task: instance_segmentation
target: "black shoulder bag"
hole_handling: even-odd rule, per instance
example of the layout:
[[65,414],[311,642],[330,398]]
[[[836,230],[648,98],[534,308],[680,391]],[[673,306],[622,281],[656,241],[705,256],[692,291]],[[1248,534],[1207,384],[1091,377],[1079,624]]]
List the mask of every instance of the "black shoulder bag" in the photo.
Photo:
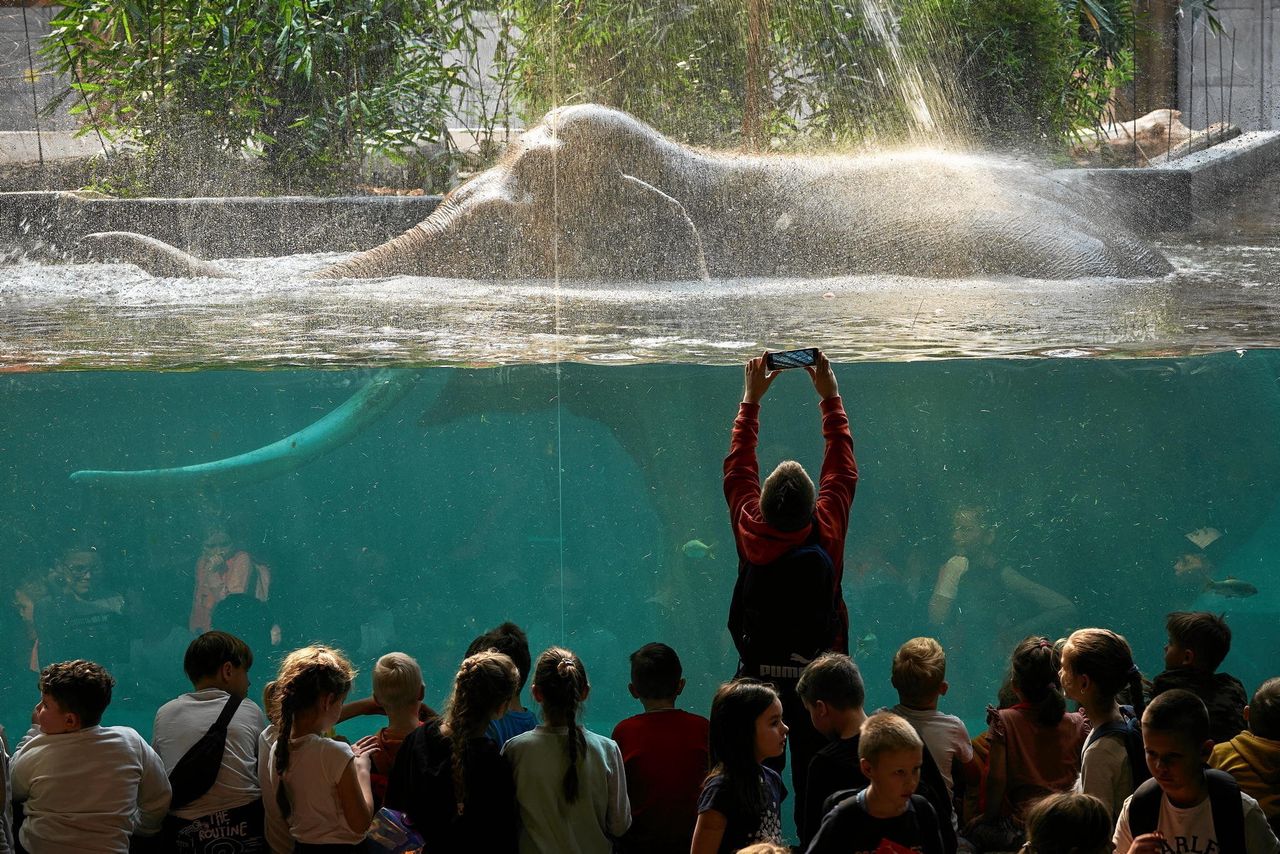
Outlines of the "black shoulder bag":
[[214,784],[221,766],[230,722],[244,698],[230,696],[217,719],[207,732],[182,756],[169,775],[172,792],[170,811],[181,809],[206,794]]

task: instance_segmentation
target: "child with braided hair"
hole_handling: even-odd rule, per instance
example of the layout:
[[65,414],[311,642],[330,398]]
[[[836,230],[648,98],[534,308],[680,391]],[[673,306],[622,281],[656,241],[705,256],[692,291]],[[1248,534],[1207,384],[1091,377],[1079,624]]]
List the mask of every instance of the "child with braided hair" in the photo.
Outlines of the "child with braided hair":
[[321,735],[337,724],[356,671],[341,652],[317,644],[290,653],[282,663],[274,690],[279,702],[278,737],[273,747],[264,798],[274,798],[289,826],[298,853],[315,852],[363,851],[363,840],[373,817],[369,756],[356,756],[349,745]]
[[490,722],[503,716],[519,685],[520,673],[510,657],[492,649],[467,657],[459,667],[443,719],[432,719],[406,735],[389,778],[386,806],[406,812],[425,840],[425,849],[437,854],[479,851],[495,854],[514,854],[517,848],[517,814],[515,786],[510,765],[502,758],[497,744],[485,735]]
[[981,850],[1013,850],[1025,842],[1024,819],[1029,804],[1049,794],[1070,790],[1079,774],[1082,752],[1089,726],[1081,713],[1066,711],[1060,676],[1060,656],[1049,638],[1030,636],[1019,643],[1011,656],[1012,687],[1019,701],[1008,709],[988,709],[989,763],[984,814],[972,820],[965,836]]
[[551,647],[537,658],[531,695],[542,708],[543,724],[506,742],[503,751],[513,769],[522,828],[519,847],[521,854],[559,854],[571,851],[580,854],[611,854],[613,841],[627,830],[631,821],[624,766],[617,743],[584,728],[578,722],[581,706],[591,690],[582,661],[568,649]]
[[[1065,696],[1077,702],[1092,727],[1083,749],[1080,775],[1075,784],[1074,791],[1096,796],[1104,804],[1114,824],[1125,801],[1147,777],[1139,723],[1143,710],[1141,673],[1134,663],[1131,649],[1125,638],[1107,629],[1087,628],[1072,632],[1062,649],[1060,675]],[[1117,697],[1126,689],[1136,703],[1131,716],[1125,716]]]

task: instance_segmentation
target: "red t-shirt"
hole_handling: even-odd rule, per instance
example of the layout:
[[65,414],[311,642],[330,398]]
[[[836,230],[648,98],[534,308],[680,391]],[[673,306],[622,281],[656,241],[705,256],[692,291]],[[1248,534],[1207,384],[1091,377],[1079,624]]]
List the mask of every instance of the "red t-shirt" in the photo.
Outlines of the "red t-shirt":
[[619,723],[612,734],[620,749],[623,758],[633,819],[631,827],[618,844],[617,851],[651,854],[684,853],[689,851],[697,815],[698,796],[708,771],[709,724],[706,718],[677,709],[653,711],[634,716]]
[[374,798],[375,809],[380,808],[385,801],[390,775],[403,740],[390,734],[385,726],[375,734],[377,741],[377,749],[372,753],[370,775],[371,788]]

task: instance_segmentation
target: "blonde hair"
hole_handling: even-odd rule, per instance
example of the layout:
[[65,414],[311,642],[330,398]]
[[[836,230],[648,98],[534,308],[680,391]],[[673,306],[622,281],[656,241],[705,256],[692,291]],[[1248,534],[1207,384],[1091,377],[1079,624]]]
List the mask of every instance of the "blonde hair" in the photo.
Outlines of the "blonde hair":
[[869,716],[862,725],[858,748],[859,758],[874,762],[880,755],[888,752],[923,748],[923,742],[912,725],[903,718],[891,712],[883,711]]
[[424,686],[422,673],[417,661],[403,652],[392,652],[384,655],[377,661],[372,674],[373,695],[378,704],[385,710],[396,711],[417,706],[421,698],[421,692]]
[[262,698],[262,705],[264,713],[271,724],[279,726],[280,703],[278,685],[277,680],[271,680],[263,687]]
[[296,650],[288,655],[282,663],[275,685],[275,692],[279,701],[279,731],[275,749],[275,772],[278,780],[277,801],[283,816],[288,819],[292,810],[286,789],[285,776],[290,760],[290,741],[296,714],[317,706],[326,695],[334,695],[344,698],[349,693],[356,671],[349,661],[341,652],[322,645],[314,645]]
[[946,672],[946,655],[941,645],[936,639],[928,637],[916,637],[905,642],[896,652],[893,660],[891,682],[903,701],[931,701],[939,694]]
[[751,845],[745,848],[739,849],[738,854],[791,854],[789,848],[768,842],[759,842]]
[[463,814],[467,795],[465,784],[465,758],[468,741],[472,738],[482,736],[493,715],[508,703],[518,690],[521,674],[510,657],[495,650],[489,650],[468,657],[462,662],[454,680],[453,690],[447,702],[445,720],[452,748],[452,777],[458,816]]

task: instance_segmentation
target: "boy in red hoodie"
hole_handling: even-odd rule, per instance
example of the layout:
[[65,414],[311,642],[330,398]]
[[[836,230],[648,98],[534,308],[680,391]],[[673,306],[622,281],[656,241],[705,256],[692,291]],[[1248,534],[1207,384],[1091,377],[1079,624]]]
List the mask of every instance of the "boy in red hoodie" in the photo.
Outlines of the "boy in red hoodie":
[[733,426],[730,451],[724,462],[724,487],[739,558],[738,577],[731,602],[728,626],[740,656],[738,674],[772,682],[779,690],[788,727],[796,817],[804,815],[806,771],[812,756],[826,741],[813,727],[794,687],[806,664],[826,651],[848,653],[848,612],[841,593],[844,544],[857,477],[851,433],[834,373],[825,355],[818,351],[814,365],[806,368],[819,397],[825,450],[818,490],[799,462],[782,461],[761,486],[756,455],[761,400],[779,372],[769,373],[764,355],[746,364],[743,399]]

